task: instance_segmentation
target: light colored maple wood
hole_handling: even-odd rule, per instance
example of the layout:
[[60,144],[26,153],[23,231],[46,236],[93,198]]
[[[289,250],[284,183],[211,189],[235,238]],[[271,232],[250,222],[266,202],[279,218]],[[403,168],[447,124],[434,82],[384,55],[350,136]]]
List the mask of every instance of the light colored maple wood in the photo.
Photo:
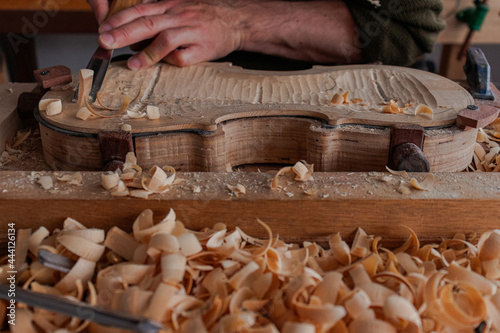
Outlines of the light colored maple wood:
[[[361,124],[385,126],[401,123],[412,123],[428,127],[454,124],[457,112],[473,102],[471,95],[456,83],[434,74],[410,68],[366,65],[319,67],[303,71],[281,72],[247,70],[224,63],[205,63],[182,68],[161,63],[141,71],[127,70],[125,63],[117,63],[110,67],[101,88],[100,99],[103,105],[117,110],[122,104],[125,92],[132,97],[139,96],[130,106],[130,111],[143,111],[147,105],[157,105],[160,110],[161,120],[136,119],[130,120],[134,133],[159,132],[186,129],[216,130],[218,124],[228,120],[261,116],[301,116],[321,119],[330,125],[351,124]],[[63,100],[63,114],[59,117],[45,118],[48,122],[58,127],[78,132],[95,133],[104,128],[119,129],[125,119],[118,117],[109,119],[101,118],[83,122],[75,117],[78,107],[71,99],[71,91],[46,93],[45,98],[58,98]],[[433,119],[407,114],[385,114],[380,112],[383,104],[391,99],[397,99],[402,107],[409,100],[428,105],[435,111]],[[367,106],[352,103],[348,105],[334,106],[329,102],[335,93],[349,91],[349,98],[361,98]],[[99,110],[99,103],[94,103],[95,108]]]
[[20,125],[20,120],[17,114],[17,103],[20,94],[24,92],[32,92],[38,85],[34,83],[6,83],[0,86],[0,153],[4,151],[6,141],[14,137]]
[[[83,121],[75,117],[79,107],[71,101],[72,91],[46,93],[45,99],[57,98],[63,100],[63,114],[49,118],[43,111],[42,137],[46,160],[54,169],[75,170],[102,169],[96,135],[100,130],[118,130],[124,123],[131,124],[138,160],[145,166],[170,164],[180,171],[225,171],[227,162],[233,165],[263,163],[293,163],[302,159],[315,164],[319,171],[358,171],[385,170],[390,140],[390,125],[400,123],[415,123],[428,128],[429,141],[424,148],[424,153],[433,152],[428,157],[433,171],[461,171],[469,164],[475,140],[475,132],[462,132],[452,127],[436,132],[433,127],[453,124],[458,111],[474,101],[465,89],[455,83],[436,75],[412,69],[387,66],[358,66],[316,67],[310,70],[293,72],[267,72],[241,69],[225,64],[202,64],[184,68],[160,64],[141,71],[130,71],[121,63],[110,68],[102,87],[100,97],[93,107],[98,108],[100,103],[115,110],[120,107],[125,93],[137,98],[129,107],[130,112],[144,111],[150,105],[158,105],[161,117],[157,120],[131,119],[121,116],[113,118],[94,118]],[[382,104],[396,98],[403,105],[407,102],[424,103],[432,107],[435,113],[433,119],[409,114],[381,114]],[[361,98],[367,106],[354,103],[338,106],[331,105],[330,100],[335,93],[349,91],[349,98]],[[63,129],[90,136],[82,147],[77,138],[57,131]],[[76,148],[80,157],[77,164],[72,164]],[[111,114],[116,111],[99,110],[104,114]],[[87,156],[89,162],[80,162]]]
[[[151,196],[150,200],[113,197],[100,186],[101,173],[83,173],[83,187],[68,185],[55,181],[56,190],[48,192],[32,181],[30,172],[1,172],[0,179],[4,191],[0,193],[0,234],[6,233],[6,222],[16,222],[16,228],[36,228],[42,224],[51,230],[60,226],[66,217],[73,217],[88,226],[107,229],[116,225],[130,232],[133,221],[142,210],[149,208],[154,210],[157,222],[172,208],[176,211],[178,219],[194,230],[211,226],[221,221],[232,228],[238,226],[252,235],[265,238],[266,232],[256,221],[257,217],[266,222],[281,239],[300,241],[321,241],[334,232],[341,232],[342,236],[351,240],[357,227],[362,227],[367,233],[383,236],[382,246],[400,245],[409,235],[403,225],[411,228],[425,241],[439,241],[443,237],[451,237],[458,232],[469,234],[482,232],[500,227],[498,220],[500,209],[500,174],[436,173],[435,187],[429,191],[411,190],[410,195],[403,195],[396,191],[402,181],[408,184],[409,180],[393,175],[388,183],[381,180],[388,172],[354,173],[314,173],[312,181],[296,182],[286,175],[279,179],[279,184],[285,187],[283,191],[271,190],[269,186],[274,173],[179,173],[176,177],[184,180],[163,194]],[[246,189],[246,194],[231,195],[226,185],[242,184]],[[49,172],[42,175],[61,176],[62,172]],[[422,180],[425,174],[413,174],[409,176]],[[312,196],[305,195],[303,190],[316,191]],[[200,193],[193,193],[193,186],[200,186]]]

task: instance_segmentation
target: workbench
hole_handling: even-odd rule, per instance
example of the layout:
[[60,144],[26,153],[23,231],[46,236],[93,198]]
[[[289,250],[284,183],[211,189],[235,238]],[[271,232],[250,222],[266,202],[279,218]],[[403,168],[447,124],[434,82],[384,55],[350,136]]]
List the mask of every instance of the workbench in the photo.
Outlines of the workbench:
[[[324,241],[331,233],[340,232],[345,239],[352,240],[357,227],[362,227],[367,233],[382,236],[384,246],[397,246],[409,236],[405,226],[414,230],[424,242],[435,242],[460,232],[469,236],[500,227],[500,173],[435,173],[436,183],[433,189],[427,191],[411,190],[409,194],[402,194],[397,190],[402,182],[408,184],[410,176],[422,181],[424,174],[410,174],[408,178],[383,172],[314,172],[312,181],[296,182],[290,177],[283,177],[279,180],[284,190],[277,191],[270,188],[270,183],[277,169],[271,172],[186,172],[176,174],[179,180],[168,192],[152,196],[148,199],[112,197],[101,185],[101,172],[83,172],[83,186],[73,186],[55,180],[59,176],[75,172],[50,171],[38,163],[35,173],[29,166],[21,167],[16,171],[0,171],[0,234],[5,233],[8,222],[16,222],[16,228],[35,228],[43,224],[51,230],[59,226],[67,216],[75,218],[89,227],[95,226],[106,229],[118,224],[129,231],[134,220],[144,209],[151,208],[160,219],[173,207],[178,217],[189,228],[200,229],[222,221],[231,227],[240,226],[253,236],[265,236],[266,232],[255,220],[259,218],[264,221],[283,239],[295,241]],[[16,98],[21,92],[34,90],[34,84],[10,84],[0,87],[4,97],[2,104],[3,128],[9,129],[12,137],[19,122],[15,113]],[[37,175],[51,175],[55,182],[54,189],[46,191],[34,180]],[[236,195],[227,189],[227,185],[243,184],[247,193]],[[198,193],[193,190],[197,186],[201,187]],[[7,164],[2,170],[8,170]]]

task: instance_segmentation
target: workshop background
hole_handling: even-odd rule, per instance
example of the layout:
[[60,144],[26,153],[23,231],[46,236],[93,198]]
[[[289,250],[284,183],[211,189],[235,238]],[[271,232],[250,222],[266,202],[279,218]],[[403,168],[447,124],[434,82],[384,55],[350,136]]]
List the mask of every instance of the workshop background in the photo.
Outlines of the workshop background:
[[[43,68],[55,65],[65,65],[75,72],[85,67],[97,43],[97,34],[91,33],[96,27],[92,14],[85,0],[37,0],[4,0],[0,5],[0,69],[0,83],[7,81],[23,82],[28,80],[31,67]],[[427,54],[421,61],[420,68],[436,72],[451,79],[459,80],[465,78],[461,69],[465,56],[460,62],[455,59],[469,34],[472,45],[482,49],[491,66],[491,81],[498,85],[500,81],[500,37],[498,33],[500,25],[500,1],[489,1],[489,10],[483,23],[480,18],[484,13],[480,13],[468,23],[460,22],[456,19],[456,13],[466,8],[474,8],[473,0],[444,0],[444,8],[442,16],[447,21],[447,28],[439,37],[438,43],[431,54]],[[123,49],[114,54],[130,53],[129,49]],[[80,25],[74,25],[75,19],[79,19]],[[19,48],[13,55],[11,48]],[[471,27],[475,30],[481,29],[470,34]]]

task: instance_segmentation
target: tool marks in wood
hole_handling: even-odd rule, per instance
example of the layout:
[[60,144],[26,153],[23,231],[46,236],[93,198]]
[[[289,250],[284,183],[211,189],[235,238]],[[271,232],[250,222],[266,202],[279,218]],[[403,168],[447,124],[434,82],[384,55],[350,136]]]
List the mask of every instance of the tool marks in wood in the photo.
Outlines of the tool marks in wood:
[[[317,67],[304,71],[288,72],[275,72],[246,70],[226,64],[206,63],[183,68],[162,64],[138,71],[129,71],[122,62],[110,67],[95,106],[103,114],[112,114],[122,105],[124,94],[128,94],[133,101],[127,111],[143,113],[148,105],[158,106],[160,115],[159,120],[135,119],[121,116],[107,119],[95,118],[84,121],[76,118],[77,106],[68,99],[71,92],[49,92],[46,97],[63,99],[63,115],[48,118],[42,113],[45,125],[44,148],[53,167],[74,169],[65,157],[58,154],[59,147],[50,147],[54,142],[63,147],[66,133],[60,133],[58,129],[94,135],[104,130],[118,130],[124,123],[131,124],[137,156],[144,163],[168,164],[185,171],[223,171],[227,162],[236,165],[243,163],[294,163],[299,157],[317,165],[321,171],[383,170],[388,153],[389,137],[384,129],[396,124],[417,124],[427,128],[453,125],[458,111],[475,102],[464,88],[440,76],[408,68],[361,65],[357,66]],[[448,142],[459,136],[460,147],[450,149],[460,155],[454,160],[461,160],[447,169],[442,169],[439,156],[429,156],[432,171],[457,171],[469,164],[462,157],[471,155],[474,141],[461,145],[473,135],[444,131],[439,141]],[[435,110],[432,119],[411,114],[417,104],[427,104]],[[392,99],[403,109],[407,103],[405,113],[383,114],[381,108]],[[332,105],[331,100],[335,93],[347,93],[348,104]],[[373,138],[365,134],[374,128],[380,129]],[[93,160],[99,160],[99,156],[88,156]],[[361,166],[356,164],[358,160],[365,161]],[[256,157],[235,158],[241,155]],[[305,128],[296,133],[294,128]],[[300,145],[310,147],[301,150]],[[58,137],[50,140],[46,136]],[[272,138],[269,142],[261,138]],[[305,125],[304,118],[310,119]]]

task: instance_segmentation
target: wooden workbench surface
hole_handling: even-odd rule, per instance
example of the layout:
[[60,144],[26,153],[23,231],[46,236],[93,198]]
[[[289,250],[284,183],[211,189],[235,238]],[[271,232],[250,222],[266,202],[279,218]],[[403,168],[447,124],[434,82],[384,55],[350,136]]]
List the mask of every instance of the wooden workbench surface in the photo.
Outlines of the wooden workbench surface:
[[[500,227],[500,178],[498,174],[486,173],[437,173],[435,187],[428,191],[413,190],[406,195],[397,192],[401,183],[409,183],[409,178],[377,172],[363,173],[314,173],[314,181],[298,182],[282,176],[279,183],[285,188],[280,191],[269,188],[273,173],[180,173],[177,178],[184,179],[165,194],[150,196],[149,200],[134,198],[114,198],[100,186],[101,173],[83,173],[83,186],[68,185],[55,180],[58,175],[67,174],[63,172],[49,173],[55,179],[54,189],[45,191],[35,182],[33,172],[17,172],[3,171],[0,175],[0,234],[6,231],[6,222],[16,222],[16,228],[35,228],[43,224],[50,229],[59,227],[65,218],[70,216],[89,226],[108,229],[115,224],[129,230],[136,216],[144,209],[151,208],[160,220],[172,207],[177,213],[178,219],[194,230],[222,222],[232,227],[239,226],[256,236],[266,236],[266,231],[256,223],[257,217],[266,222],[280,237],[290,240],[323,240],[332,233],[339,232],[348,239],[352,238],[357,227],[361,227],[370,234],[384,236],[384,244],[398,244],[407,237],[408,232],[403,226],[411,227],[423,240],[437,241],[442,237],[450,237],[457,232],[468,234],[482,232]],[[246,188],[246,194],[234,195],[227,189],[227,185],[243,184]],[[422,181],[424,174],[412,174],[417,179]],[[193,193],[194,186],[200,186],[200,193]],[[389,181],[381,180],[389,175]],[[314,195],[305,195],[306,190]]]

